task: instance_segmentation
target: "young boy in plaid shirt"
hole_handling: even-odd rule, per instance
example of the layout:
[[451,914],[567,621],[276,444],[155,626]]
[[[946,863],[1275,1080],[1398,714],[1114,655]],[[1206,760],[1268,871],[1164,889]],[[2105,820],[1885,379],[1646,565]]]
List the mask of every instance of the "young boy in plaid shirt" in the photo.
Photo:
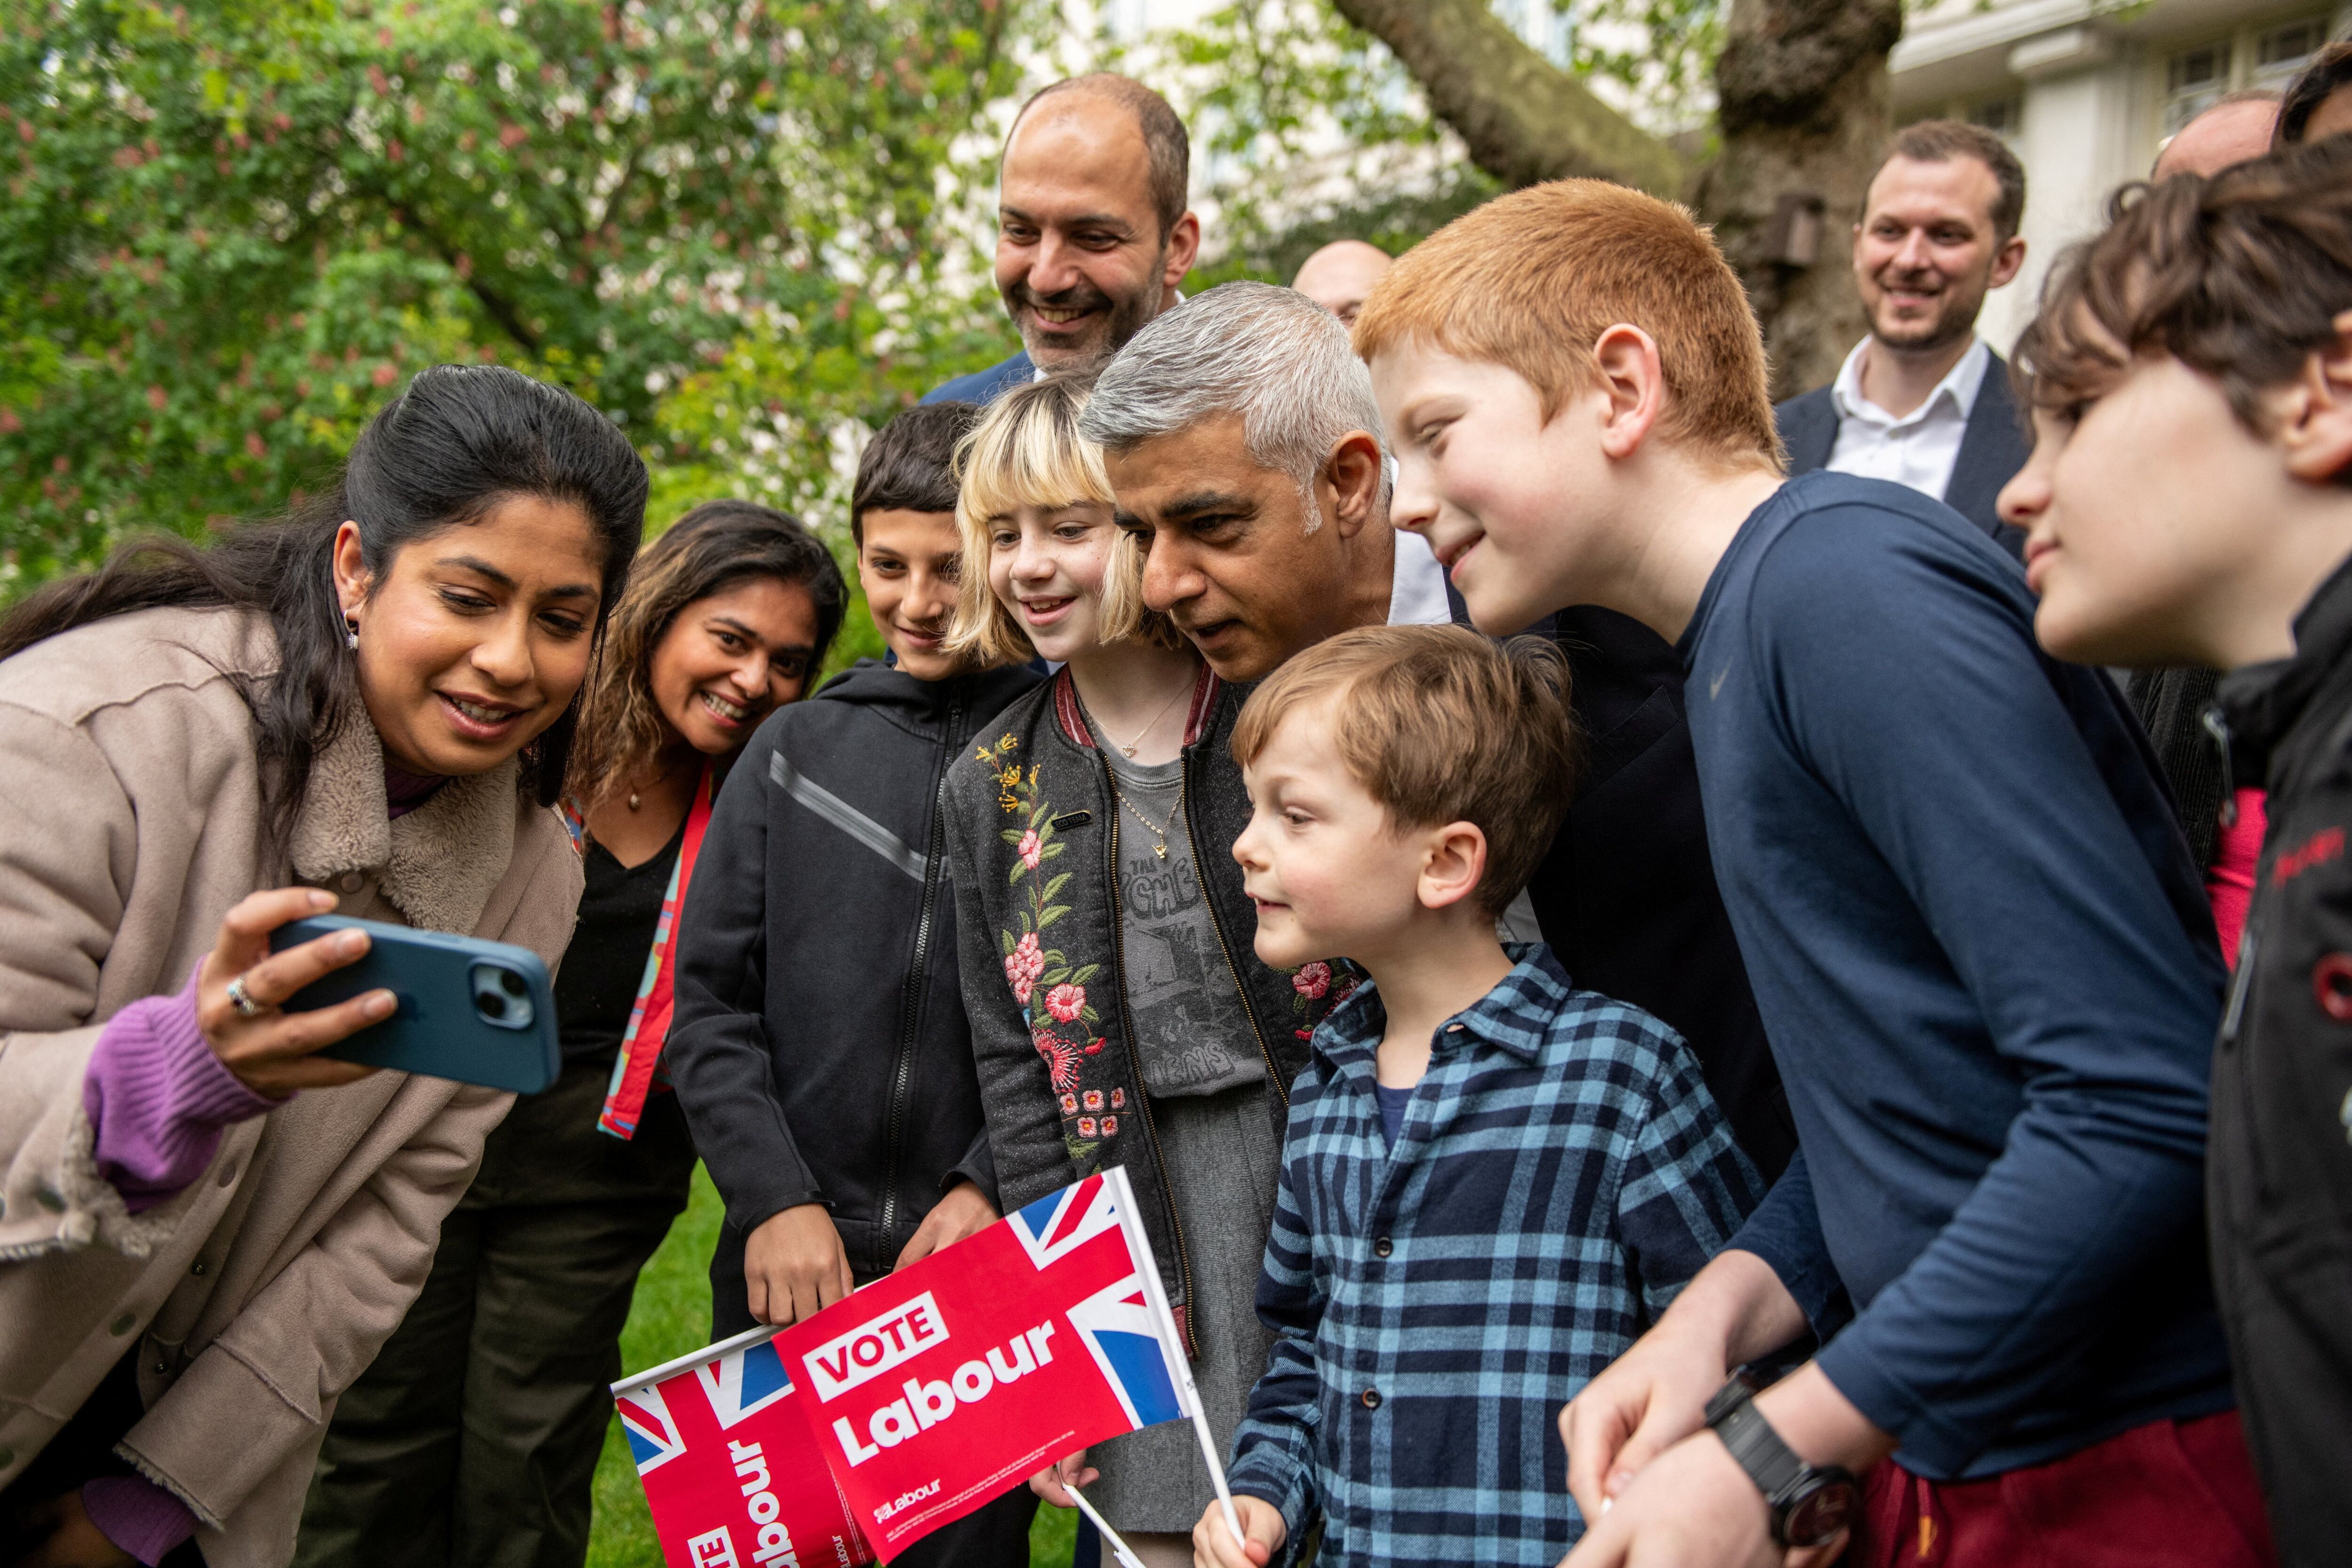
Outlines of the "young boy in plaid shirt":
[[1582,1534],[1556,1420],[1560,1406],[1633,1340],[1738,1228],[1762,1190],[1681,1038],[1647,1013],[1575,988],[1542,944],[1504,948],[1494,924],[1546,851],[1572,789],[1573,741],[1557,652],[1528,639],[1506,651],[1459,627],[1406,626],[1354,630],[1296,656],[1253,695],[1233,736],[1255,810],[1234,849],[1258,914],[1257,954],[1311,983],[1330,981],[1324,959],[1343,955],[1370,976],[1315,1032],[1312,1059],[1294,1087],[1276,1207],[1256,1301],[1276,1340],[1236,1437],[1230,1479],[1247,1540],[1238,1543],[1214,1505],[1194,1530],[1198,1561],[1221,1568],[1255,1568],[1294,1555],[1311,1521],[1322,1520],[1321,1561],[1337,1565],[1446,1563],[1553,1564]]

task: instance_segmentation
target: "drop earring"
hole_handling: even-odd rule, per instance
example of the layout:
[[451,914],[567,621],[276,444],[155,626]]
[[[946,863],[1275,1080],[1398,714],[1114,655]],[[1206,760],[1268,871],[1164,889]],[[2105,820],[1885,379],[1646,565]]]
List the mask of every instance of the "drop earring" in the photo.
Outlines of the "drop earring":
[[346,646],[349,651],[356,652],[360,642],[358,623],[355,617],[347,616],[345,620],[346,636]]

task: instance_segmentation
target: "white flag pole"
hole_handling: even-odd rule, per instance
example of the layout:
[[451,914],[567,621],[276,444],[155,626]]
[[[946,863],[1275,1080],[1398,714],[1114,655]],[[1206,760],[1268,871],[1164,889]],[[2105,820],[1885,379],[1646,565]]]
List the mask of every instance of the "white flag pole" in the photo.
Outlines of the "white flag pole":
[[1110,1544],[1118,1562],[1128,1568],[1146,1568],[1118,1533],[1083,1495],[1078,1488],[1065,1481],[1064,1488],[1084,1515]]
[[1222,1461],[1190,1368],[1190,1360],[1167,1299],[1147,1234],[1136,1208],[1132,1188],[1122,1166],[1113,1166],[1102,1174],[1114,1189],[1117,1210],[1132,1255],[1138,1260],[1148,1299],[1159,1324],[1163,1354],[1173,1374],[1180,1404],[1190,1416],[1225,1521],[1237,1546],[1245,1542]]

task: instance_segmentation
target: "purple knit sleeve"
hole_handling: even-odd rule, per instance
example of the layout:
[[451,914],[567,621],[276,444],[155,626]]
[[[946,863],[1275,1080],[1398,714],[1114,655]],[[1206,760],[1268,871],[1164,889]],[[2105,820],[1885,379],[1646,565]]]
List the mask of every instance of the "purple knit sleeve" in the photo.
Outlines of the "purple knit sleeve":
[[278,1103],[248,1089],[221,1062],[204,1038],[196,1014],[194,974],[177,997],[149,997],[121,1009],[103,1028],[86,1071],[82,1102],[95,1133],[95,1160],[100,1173],[121,1196],[133,1214],[166,1201],[202,1174],[215,1155],[224,1126],[266,1113]]
[[174,1495],[141,1476],[110,1476],[90,1479],[79,1488],[83,1507],[90,1521],[110,1542],[151,1568],[194,1533],[197,1522],[192,1511]]

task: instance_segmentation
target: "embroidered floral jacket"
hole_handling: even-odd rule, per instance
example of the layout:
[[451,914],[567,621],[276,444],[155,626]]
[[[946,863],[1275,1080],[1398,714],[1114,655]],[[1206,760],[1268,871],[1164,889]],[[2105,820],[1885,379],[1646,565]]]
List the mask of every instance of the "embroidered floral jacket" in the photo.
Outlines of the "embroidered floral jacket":
[[[1190,1261],[1129,1029],[1121,958],[1117,850],[1119,827],[1108,772],[1066,670],[1003,711],[986,740],[959,759],[948,777],[947,837],[956,890],[961,980],[1003,1205],[1006,1212],[1100,1168],[1127,1167],[1167,1290],[1189,1337]],[[1254,956],[1255,914],[1230,852],[1251,811],[1228,738],[1247,689],[1228,686],[1204,669],[1188,710],[1183,751],[1187,828],[1224,960],[1251,1019],[1274,1092],[1267,1100],[1278,1136],[1287,1113],[1287,1089],[1307,1061],[1313,1029],[1349,987],[1345,967],[1314,962],[1294,972],[1271,969]]]

